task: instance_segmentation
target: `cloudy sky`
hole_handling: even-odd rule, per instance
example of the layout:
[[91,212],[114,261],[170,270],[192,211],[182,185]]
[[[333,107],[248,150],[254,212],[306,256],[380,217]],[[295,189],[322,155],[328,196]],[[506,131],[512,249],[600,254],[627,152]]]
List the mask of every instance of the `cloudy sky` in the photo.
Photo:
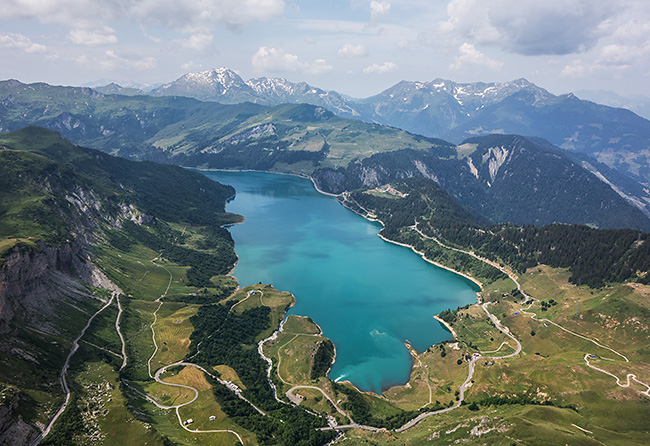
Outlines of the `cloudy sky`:
[[16,78],[24,82],[42,81],[54,84],[81,85],[102,79],[152,84],[170,82],[185,73],[225,66],[238,72],[245,80],[254,77],[283,77],[361,98],[375,94],[403,79],[423,81],[444,78],[464,82],[487,81],[501,82],[523,77],[557,94],[584,89],[610,90],[620,94],[650,94],[650,2],[642,0],[234,0],[3,0],[0,12],[0,79]]

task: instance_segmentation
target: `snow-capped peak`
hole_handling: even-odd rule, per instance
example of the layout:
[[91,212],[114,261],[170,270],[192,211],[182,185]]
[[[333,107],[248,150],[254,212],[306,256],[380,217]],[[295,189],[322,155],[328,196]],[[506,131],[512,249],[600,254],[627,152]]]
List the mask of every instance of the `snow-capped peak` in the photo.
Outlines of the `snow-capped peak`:
[[244,84],[243,79],[235,72],[227,68],[223,68],[214,69],[196,73],[189,73],[183,76],[175,82],[187,82],[196,85],[212,86],[219,85],[225,88],[228,88],[236,85],[238,86]]

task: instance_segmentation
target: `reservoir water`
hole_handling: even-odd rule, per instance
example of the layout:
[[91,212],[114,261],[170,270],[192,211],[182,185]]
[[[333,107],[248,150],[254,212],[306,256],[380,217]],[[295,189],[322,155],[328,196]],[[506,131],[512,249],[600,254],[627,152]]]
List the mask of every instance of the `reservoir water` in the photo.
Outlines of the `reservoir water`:
[[383,241],[377,235],[382,226],[366,220],[339,204],[335,198],[318,193],[309,180],[290,176],[256,172],[211,172],[202,172],[210,178],[235,187],[237,194],[226,210],[245,216],[246,222],[230,227],[239,261],[233,274],[242,286],[263,282],[295,295],[297,303],[289,313],[311,317],[335,344],[338,355],[328,377],[337,380],[349,380],[360,389],[377,392],[408,381],[412,362],[404,343],[408,340],[416,350],[421,351],[452,336],[432,317],[442,311],[475,302],[478,286],[461,276],[427,263],[409,249]]

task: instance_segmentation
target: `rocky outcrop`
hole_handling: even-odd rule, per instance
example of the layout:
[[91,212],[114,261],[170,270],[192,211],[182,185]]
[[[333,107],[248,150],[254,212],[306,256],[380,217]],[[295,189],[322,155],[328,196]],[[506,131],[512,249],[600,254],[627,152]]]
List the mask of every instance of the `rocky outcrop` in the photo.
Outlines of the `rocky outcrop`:
[[57,248],[41,245],[37,248],[19,245],[10,250],[0,268],[0,335],[11,332],[12,321],[18,313],[23,320],[30,320],[37,315],[45,320],[39,329],[51,332],[57,330],[43,316],[55,313],[55,308],[61,298],[72,299],[89,297],[85,285],[93,286],[118,291],[117,287],[93,264],[81,245],[70,243]]
[[22,392],[17,392],[10,397],[0,405],[0,444],[4,446],[21,446],[27,444],[39,435],[39,431],[37,427],[24,421],[22,417],[16,413],[20,403],[25,397]]

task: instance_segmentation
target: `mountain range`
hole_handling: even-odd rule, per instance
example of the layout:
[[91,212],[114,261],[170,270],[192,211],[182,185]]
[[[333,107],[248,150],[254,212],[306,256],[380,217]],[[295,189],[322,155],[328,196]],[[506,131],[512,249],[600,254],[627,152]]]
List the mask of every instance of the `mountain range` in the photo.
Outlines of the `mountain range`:
[[[454,433],[465,420],[500,420],[509,425],[487,437],[483,421],[474,441],[513,441],[515,425],[539,443],[556,438],[570,426],[578,428],[556,444],[572,444],[573,439],[615,439],[621,444],[645,444],[647,406],[642,385],[617,390],[611,372],[593,374],[586,355],[616,373],[642,373],[647,363],[648,240],[650,191],[642,181],[644,120],[628,112],[549,93],[523,79],[506,84],[458,84],[440,79],[429,83],[401,83],[374,98],[355,100],[303,84],[264,78],[245,82],[224,68],[208,76],[215,84],[202,92],[188,85],[207,76],[186,76],[186,85],[163,86],[152,95],[114,84],[98,89],[0,81],[0,364],[0,444],[50,444],[134,444],[190,444],[204,425],[214,434],[216,418],[244,444],[329,445],[336,434],[322,430],[327,413],[336,415],[338,401],[348,414],[338,421],[381,427],[363,433],[379,443],[432,442],[440,432]],[[454,317],[470,325],[456,325],[456,345],[445,342],[414,355],[414,376],[400,395],[415,411],[322,378],[334,397],[302,398],[300,408],[278,399],[290,385],[281,376],[280,361],[314,361],[320,349],[313,336],[320,331],[310,318],[287,320],[286,332],[272,335],[276,353],[267,370],[263,340],[277,328],[292,300],[275,300],[271,286],[240,289],[229,275],[237,259],[227,226],[242,220],[224,209],[235,190],[179,165],[193,168],[252,169],[306,176],[322,191],[335,194],[353,210],[384,222],[383,237],[411,246],[429,259],[482,281],[484,303]],[[401,438],[390,431],[417,416],[421,393],[424,410],[458,410],[443,429],[422,425]],[[458,134],[452,142],[379,123],[381,118],[426,127],[438,121],[440,131]],[[506,334],[523,349],[516,359],[476,357],[508,346]],[[555,126],[560,133],[578,129],[570,149],[541,137]],[[186,390],[202,384],[193,407],[186,391],[170,394],[157,380],[160,375]],[[626,362],[609,360],[614,350],[599,343],[625,349]],[[461,394],[477,367],[466,408]],[[520,316],[538,304],[543,320]],[[453,376],[439,375],[430,383],[429,366]],[[529,295],[504,273],[517,275]],[[505,133],[509,125],[530,136]],[[216,91],[232,105],[209,98]],[[336,101],[355,111],[346,117]],[[472,356],[466,381],[462,364]],[[182,357],[199,367],[182,368]],[[612,133],[608,144],[595,136]],[[579,148],[591,134],[589,150]],[[319,384],[310,372],[309,388]],[[289,344],[300,337],[310,344]]]
[[[285,104],[271,106],[245,102],[230,105],[180,96],[165,96],[105,94],[89,88],[57,87],[44,84],[24,84],[14,80],[0,82],[0,127],[4,132],[28,125],[37,125],[53,129],[75,142],[121,156],[205,168],[254,169],[311,176],[324,191],[337,193],[359,187],[374,187],[394,179],[422,176],[436,180],[460,203],[490,221],[507,221],[520,224],[577,223],[609,228],[630,226],[648,231],[648,207],[650,191],[641,183],[587,154],[564,150],[543,139],[509,136],[475,136],[458,145],[439,139],[421,136],[393,127],[337,116],[321,105]],[[410,83],[402,82],[383,96],[385,100],[400,98],[397,102],[412,103],[418,98],[445,99],[448,108],[440,104],[428,108],[453,120],[461,116],[460,105],[474,109],[479,116],[482,110],[492,110],[492,115],[507,120],[515,116],[506,112],[511,103],[523,109],[519,117],[553,110],[554,116],[570,113],[561,106],[567,99],[584,111],[566,117],[567,126],[602,115],[602,119],[610,119],[618,113],[632,113],[591,104],[591,109],[576,98],[559,98],[523,80],[505,85],[477,84],[470,87],[441,81],[410,88]],[[290,84],[265,80],[243,82],[233,71],[222,69],[206,75],[185,77],[185,91],[191,91],[187,82],[199,82],[205,87],[206,76],[214,83],[212,90],[236,100],[234,94],[244,89],[249,97],[273,90],[277,101],[289,100],[278,92],[291,92]],[[536,121],[527,128],[547,128],[556,117],[545,122]],[[161,86],[168,93],[180,85]],[[301,91],[312,92],[305,83]],[[650,123],[637,116],[639,124]],[[519,133],[527,133],[522,123]],[[528,107],[527,101],[540,105]]]
[[286,80],[261,78],[245,81],[232,70],[222,68],[199,73],[187,74],[150,92],[154,95],[178,95],[231,104],[247,101],[268,105],[284,103],[305,103],[321,106],[340,116],[401,128],[409,132],[459,143],[470,137],[496,133],[515,134],[543,138],[562,148],[590,155],[599,161],[621,171],[646,184],[650,184],[650,122],[628,110],[611,107],[580,99],[573,94],[555,95],[525,79],[502,83],[461,83],[440,79],[424,82],[403,81],[374,96],[363,99],[352,99],[334,91],[327,91],[302,83],[293,83]]
[[600,90],[578,90],[574,92],[580,98],[601,104],[617,108],[626,108],[647,119],[650,119],[650,97],[642,94],[630,95],[620,95],[610,91]]

